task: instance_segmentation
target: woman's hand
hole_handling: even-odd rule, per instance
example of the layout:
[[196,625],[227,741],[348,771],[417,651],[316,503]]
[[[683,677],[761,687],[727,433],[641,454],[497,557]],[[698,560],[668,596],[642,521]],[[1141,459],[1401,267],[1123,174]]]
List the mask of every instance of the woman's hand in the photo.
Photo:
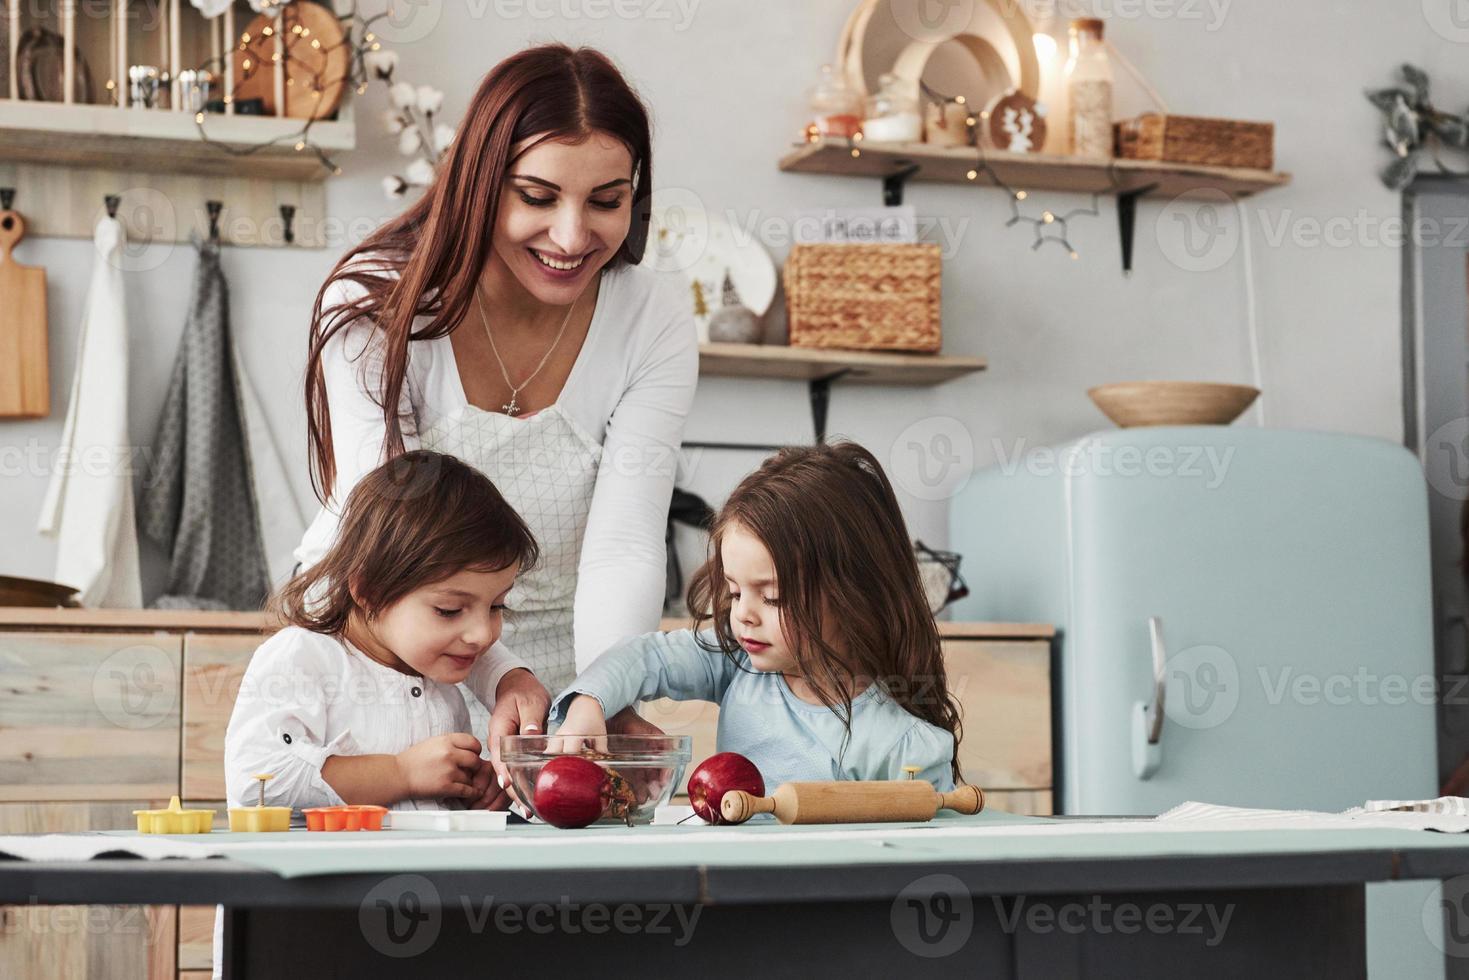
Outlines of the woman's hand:
[[424,740],[394,756],[406,792],[404,798],[413,799],[450,797],[472,800],[483,794],[475,785],[475,778],[479,773],[482,761],[480,757],[481,746],[478,740],[466,733],[451,733]]
[[505,809],[512,798],[506,791],[510,786],[510,775],[501,758],[501,736],[522,734],[529,735],[544,734],[550,703],[550,695],[532,672],[524,668],[517,668],[507,672],[497,685],[495,706],[489,723],[490,761],[495,773],[496,788],[485,794],[489,799],[483,804],[486,809]]

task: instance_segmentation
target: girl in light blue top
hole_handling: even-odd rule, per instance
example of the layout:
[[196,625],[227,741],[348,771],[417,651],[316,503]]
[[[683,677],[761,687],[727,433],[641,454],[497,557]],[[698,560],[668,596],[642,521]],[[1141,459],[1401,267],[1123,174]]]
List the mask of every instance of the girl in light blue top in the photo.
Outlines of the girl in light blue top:
[[902,779],[908,767],[945,792],[961,779],[956,758],[961,729],[957,704],[947,690],[940,639],[923,590],[905,525],[890,483],[873,455],[854,443],[783,449],[742,482],[726,502],[711,531],[711,557],[690,582],[688,603],[701,630],[649,634],[624,641],[603,654],[553,702],[550,719],[564,737],[605,734],[607,717],[641,700],[660,697],[719,703],[718,750],[742,753],[759,768],[768,791],[787,781]]

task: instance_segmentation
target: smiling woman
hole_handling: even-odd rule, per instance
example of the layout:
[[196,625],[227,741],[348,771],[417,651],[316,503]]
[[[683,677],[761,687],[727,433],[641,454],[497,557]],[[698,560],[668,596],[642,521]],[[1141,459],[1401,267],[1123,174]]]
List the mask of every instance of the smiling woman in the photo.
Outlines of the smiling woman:
[[[345,255],[322,286],[313,314],[306,391],[313,483],[324,506],[295,554],[305,567],[320,559],[338,532],[338,505],[363,473],[409,449],[425,448],[455,455],[489,476],[529,526],[541,548],[541,562],[518,579],[506,602],[505,642],[549,686],[559,686],[613,643],[657,627],[664,588],[664,530],[682,431],[697,379],[697,338],[681,282],[639,266],[646,244],[652,181],[648,112],[615,67],[599,52],[550,44],[513,55],[490,71],[476,91],[453,143],[426,195]],[[523,708],[495,711],[491,737],[545,725],[543,691]]]

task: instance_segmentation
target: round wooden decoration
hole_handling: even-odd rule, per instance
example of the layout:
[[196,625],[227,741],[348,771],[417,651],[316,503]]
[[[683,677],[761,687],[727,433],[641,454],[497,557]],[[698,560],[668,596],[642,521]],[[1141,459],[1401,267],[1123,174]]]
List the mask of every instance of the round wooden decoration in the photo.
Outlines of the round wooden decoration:
[[[276,29],[278,16],[289,57],[285,59],[288,84],[284,84],[285,116],[298,119],[323,118],[332,115],[340,105],[349,70],[351,53],[345,42],[345,32],[337,15],[320,3],[300,0],[280,8],[278,14],[263,14],[253,19],[245,29],[250,39],[242,51],[237,42],[231,58],[235,79],[234,98],[237,103],[250,99],[262,99],[265,115],[276,115],[273,57],[276,52],[277,37],[263,33],[266,28]],[[294,29],[298,26],[310,34],[298,35]],[[322,88],[318,98],[313,93],[317,84]],[[243,67],[247,58],[252,66],[248,71]]]
[[1021,91],[1012,91],[993,100],[986,108],[984,119],[985,133],[992,147],[1003,151],[1031,153],[1038,152],[1044,147],[1046,136],[1045,109],[1035,100]]
[[[1033,27],[1019,4],[1011,0],[956,0],[943,9],[942,21],[932,24],[920,19],[917,12],[924,0],[863,0],[848,19],[838,43],[837,61],[849,83],[862,96],[875,92],[881,75],[888,72],[911,44],[933,48],[965,35],[981,40],[994,52],[1013,47],[1019,77],[1013,84],[1021,91],[1038,98],[1041,79],[1040,66],[1033,46]],[[996,17],[1002,27],[998,33],[972,30],[981,13],[994,15],[983,18],[992,23]],[[1007,62],[1006,73],[1014,76]]]

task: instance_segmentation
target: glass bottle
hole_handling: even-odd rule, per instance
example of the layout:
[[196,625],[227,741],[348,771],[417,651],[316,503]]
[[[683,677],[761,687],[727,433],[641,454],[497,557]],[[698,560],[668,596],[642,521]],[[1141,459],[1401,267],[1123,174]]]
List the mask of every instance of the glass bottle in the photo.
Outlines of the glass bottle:
[[1103,42],[1103,21],[1094,18],[1072,19],[1069,30],[1070,56],[1065,69],[1067,81],[1071,143],[1071,152],[1074,156],[1096,159],[1110,159],[1113,155],[1112,110],[1113,72]]
[[881,75],[878,93],[869,97],[862,126],[864,141],[891,143],[918,142],[922,139],[923,121],[917,96],[917,86],[911,81],[892,73]]
[[821,66],[819,81],[811,91],[810,100],[811,120],[808,124],[806,134],[808,140],[818,139],[822,137],[849,138],[860,132],[862,105],[858,95],[831,64]]

